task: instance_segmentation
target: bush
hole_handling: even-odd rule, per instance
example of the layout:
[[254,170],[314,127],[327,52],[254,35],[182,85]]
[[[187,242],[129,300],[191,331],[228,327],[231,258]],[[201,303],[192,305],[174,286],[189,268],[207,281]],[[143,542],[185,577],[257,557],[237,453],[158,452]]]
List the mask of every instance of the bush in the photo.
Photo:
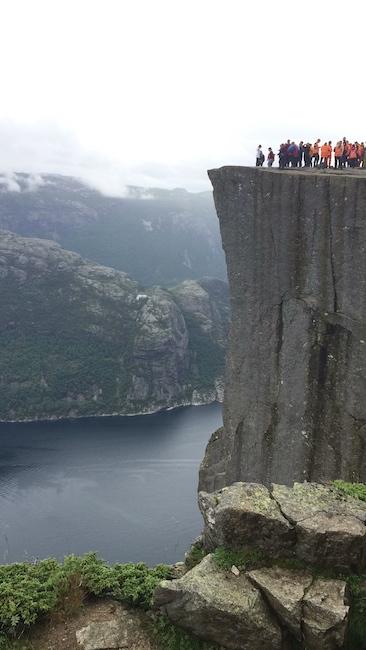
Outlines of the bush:
[[151,605],[152,597],[155,588],[162,579],[171,577],[171,568],[161,565],[151,569],[141,563],[109,566],[94,553],[90,553],[81,557],[71,556],[65,558],[62,564],[53,559],[44,560],[34,564],[22,563],[0,566],[0,633],[13,633],[33,624],[42,615],[49,614],[65,617],[75,613],[87,596],[110,596],[121,601],[147,608]]

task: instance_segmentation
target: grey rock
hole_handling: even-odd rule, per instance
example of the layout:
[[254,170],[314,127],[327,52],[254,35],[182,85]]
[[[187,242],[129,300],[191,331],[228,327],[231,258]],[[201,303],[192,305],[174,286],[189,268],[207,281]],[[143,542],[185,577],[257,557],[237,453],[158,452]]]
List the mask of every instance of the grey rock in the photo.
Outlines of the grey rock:
[[229,487],[225,487],[214,493],[199,492],[198,503],[205,523],[204,534],[204,544],[210,550],[220,546],[235,550],[251,547],[258,548],[276,557],[278,555],[283,556],[293,548],[294,540],[293,528],[281,513],[279,506],[271,496],[269,490],[264,486],[252,483],[235,483]]
[[250,579],[265,595],[273,609],[282,622],[292,633],[298,640],[302,640],[302,620],[303,600],[306,592],[309,588],[313,581],[313,577],[309,572],[292,571],[283,568],[275,567],[263,568],[252,571],[247,574]]
[[190,571],[182,578],[173,582],[163,581],[155,591],[155,605],[161,608],[171,621],[198,636],[233,650],[280,650],[282,637],[280,628],[271,614],[260,593],[244,575],[235,576],[230,572],[222,572],[216,566],[211,556],[206,556],[201,563]]
[[[236,167],[224,167],[208,172],[214,188],[214,196],[228,268],[232,313],[224,402],[224,432],[220,442],[222,457],[219,467],[215,464],[217,441],[210,442],[201,474],[200,489],[208,491],[240,480],[291,485],[293,481],[322,481],[338,478],[366,482],[366,302],[362,297],[366,295],[365,215],[366,195],[366,178],[361,172],[340,174],[318,170],[273,170]],[[219,485],[215,482],[215,472],[220,471]]]
[[365,565],[366,559],[366,504],[359,500],[342,495],[339,491],[334,488],[313,483],[294,484],[293,488],[273,484],[272,493],[273,497],[279,505],[282,513],[290,522],[296,526],[296,556],[309,564],[345,570],[351,569],[360,572]]
[[118,650],[121,648],[129,648],[127,633],[120,620],[116,620],[97,622],[93,622],[76,632],[77,641],[83,650]]
[[333,568],[341,571],[346,570],[360,571],[365,567],[366,559],[366,526],[355,517],[343,515],[335,515],[331,513],[319,513],[313,517],[301,521],[296,527],[297,540],[296,545],[296,553],[298,558],[312,565]]
[[303,628],[306,650],[335,650],[343,647],[347,625],[349,608],[345,603],[346,599],[345,591],[346,587],[345,583],[340,580],[332,580],[316,579],[307,592],[304,598],[303,621]]
[[86,609],[82,617],[84,621],[84,626],[76,631],[76,641],[81,650],[121,650],[125,648],[129,650],[157,650],[153,637],[152,622],[145,612],[134,609],[115,601],[101,601],[98,606]]

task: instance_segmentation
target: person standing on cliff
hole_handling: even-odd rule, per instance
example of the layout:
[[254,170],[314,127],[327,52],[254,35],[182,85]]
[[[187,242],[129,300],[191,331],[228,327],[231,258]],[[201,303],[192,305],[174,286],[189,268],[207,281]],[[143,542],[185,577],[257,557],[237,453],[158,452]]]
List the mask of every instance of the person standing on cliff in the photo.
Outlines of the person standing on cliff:
[[271,147],[269,147],[268,152],[267,161],[267,165],[268,167],[272,167],[273,164],[275,159],[275,155]]
[[257,167],[262,166],[265,158],[262,149],[262,145],[259,145],[257,149],[256,156],[256,165]]
[[313,150],[313,156],[312,154],[313,160],[313,165],[314,167],[318,167],[319,163],[319,159],[320,139],[316,139],[318,140],[314,143],[312,150]]

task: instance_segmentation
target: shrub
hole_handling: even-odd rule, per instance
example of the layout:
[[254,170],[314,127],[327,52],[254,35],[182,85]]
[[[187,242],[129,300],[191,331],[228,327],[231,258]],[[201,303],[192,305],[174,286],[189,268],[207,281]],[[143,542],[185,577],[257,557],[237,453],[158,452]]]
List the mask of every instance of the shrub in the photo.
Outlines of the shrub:
[[66,617],[78,610],[86,597],[107,595],[119,600],[146,608],[150,607],[154,590],[160,580],[171,577],[171,568],[161,565],[151,569],[144,564],[118,564],[110,567],[93,552],[80,557],[67,556],[62,564],[53,559],[44,560],[34,564],[22,563],[0,566],[0,633],[13,633],[33,624],[42,615],[49,614],[60,617]]
[[186,556],[185,561],[186,568],[189,570],[193,568],[200,563],[205,556],[207,552],[201,547],[194,545],[193,544]]

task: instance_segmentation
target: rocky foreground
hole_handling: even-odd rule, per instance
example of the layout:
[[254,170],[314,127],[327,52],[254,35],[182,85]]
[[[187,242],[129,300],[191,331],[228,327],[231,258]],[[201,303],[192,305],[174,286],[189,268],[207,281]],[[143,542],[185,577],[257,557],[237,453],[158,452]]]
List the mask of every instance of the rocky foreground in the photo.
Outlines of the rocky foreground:
[[156,287],[144,289],[122,272],[90,262],[50,241],[23,237],[0,230],[0,332],[2,344],[0,351],[0,420],[18,420],[117,414],[143,413],[180,405],[207,403],[222,398],[224,362],[229,314],[227,285],[219,280],[186,281],[169,290]]
[[212,551],[219,546],[225,548],[226,553],[241,551],[249,566],[232,566],[224,570],[215,560],[215,552],[207,554],[200,563],[178,580],[162,582],[155,593],[155,604],[176,624],[220,646],[234,650],[292,650],[297,647],[306,650],[333,650],[344,648],[349,630],[350,604],[346,575],[361,575],[366,565],[366,503],[342,494],[335,487],[316,484],[295,484],[293,488],[274,484],[270,490],[261,484],[237,483],[211,494],[200,493],[199,502],[205,523],[202,545],[205,551]]

